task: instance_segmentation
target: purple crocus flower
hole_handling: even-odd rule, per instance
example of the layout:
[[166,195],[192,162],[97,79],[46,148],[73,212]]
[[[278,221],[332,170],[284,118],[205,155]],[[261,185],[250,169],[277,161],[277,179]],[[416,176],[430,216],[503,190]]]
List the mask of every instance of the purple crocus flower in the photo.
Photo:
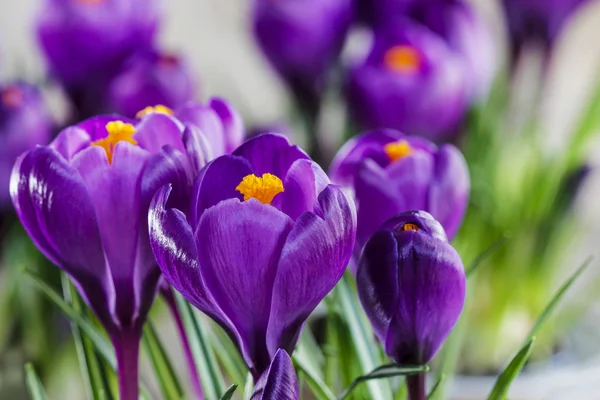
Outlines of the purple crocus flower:
[[469,173],[465,159],[457,148],[449,144],[438,147],[425,139],[408,136],[393,130],[381,130],[367,133],[354,138],[345,144],[337,154],[330,169],[330,175],[333,182],[353,189],[358,209],[358,223],[356,255],[358,256],[364,244],[380,227],[386,220],[399,213],[417,209],[425,210],[433,215],[441,224],[450,238],[454,237],[460,225],[467,206],[470,184]]
[[166,280],[191,303],[221,325],[237,345],[246,363],[256,379],[266,370],[279,348],[292,352],[307,317],[341,278],[352,252],[356,230],[355,207],[338,186],[331,185],[325,173],[298,147],[290,145],[285,137],[272,134],[264,134],[247,141],[232,154],[219,157],[205,167],[195,182],[191,211],[187,217],[181,211],[168,206],[172,191],[167,187],[160,190],[154,198],[149,218],[151,245]]
[[[361,256],[356,277],[359,298],[377,337],[383,345],[386,354],[398,364],[409,365],[422,365],[431,361],[457,322],[464,305],[466,290],[466,279],[463,264],[458,254],[448,242],[443,227],[429,214],[421,210],[401,214],[387,221],[368,241]],[[408,380],[409,391],[419,392],[410,399],[424,399],[424,376],[417,376]]]
[[38,17],[37,24],[38,39],[52,73],[56,78],[68,87],[86,85],[91,81],[119,70],[123,61],[135,52],[151,49],[158,22],[159,11],[156,0],[45,0]]
[[274,1],[270,0],[253,0],[253,24],[254,34],[263,52],[272,65],[286,81],[304,107],[314,108],[324,84],[325,75],[336,61],[342,48],[348,30],[353,18],[353,0],[309,0],[305,1],[287,0]]
[[562,30],[563,26],[578,8],[590,0],[502,0],[507,19],[513,55],[515,59],[522,50],[523,46],[529,42],[536,42],[542,45],[545,51],[549,51]]
[[260,378],[255,386],[253,393],[250,400],[299,400],[299,390],[297,378],[291,358],[285,350],[278,349],[269,367]]
[[366,59],[350,68],[346,90],[348,103],[351,114],[362,127],[368,129],[391,128],[401,130],[410,134],[436,139],[444,139],[456,133],[469,104],[472,89],[469,83],[468,69],[461,55],[452,49],[448,43],[430,29],[405,17],[388,24],[384,24],[375,31],[374,43],[370,53]]
[[168,183],[172,183],[177,195],[172,196],[173,204],[184,204],[179,200],[186,196],[192,180],[187,154],[184,142],[185,136],[194,134],[194,130],[185,130],[182,124],[171,117],[160,113],[150,113],[138,122],[117,116],[99,116],[65,129],[49,146],[36,148],[22,155],[16,163],[11,180],[11,193],[16,211],[27,232],[38,247],[49,259],[68,274],[111,338],[116,351],[122,400],[138,400],[138,349],[142,328],[156,293],[160,272],[152,253],[148,237],[147,215],[151,199],[158,189]]
[[52,121],[38,88],[25,82],[15,82],[0,85],[0,213],[10,205],[9,184],[11,172],[15,161],[19,155],[39,144],[45,144],[50,141],[52,130]]
[[136,113],[148,106],[161,105],[173,109],[179,108],[195,97],[195,80],[185,60],[179,56],[163,53],[147,52],[140,53],[128,60],[123,69],[116,77],[112,79],[108,89],[106,101],[108,110],[130,117],[135,117]]

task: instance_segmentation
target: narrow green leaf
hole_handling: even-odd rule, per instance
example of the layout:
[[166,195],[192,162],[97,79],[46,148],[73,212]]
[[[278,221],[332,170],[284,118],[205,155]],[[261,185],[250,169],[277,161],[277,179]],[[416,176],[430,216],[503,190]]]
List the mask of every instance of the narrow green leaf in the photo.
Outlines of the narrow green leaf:
[[[382,361],[378,349],[378,345],[374,340],[372,332],[369,331],[370,324],[363,312],[357,298],[354,294],[350,273],[346,273],[336,288],[338,292],[342,314],[349,328],[359,360],[360,365],[363,373],[367,373],[381,365]],[[392,396],[391,388],[388,382],[382,381],[369,381],[368,388],[371,398],[381,400],[391,400]]]
[[249,372],[248,371],[247,376],[244,388],[244,400],[249,400],[252,396],[254,389],[254,379],[251,373]]
[[150,359],[161,388],[164,399],[181,399],[183,396],[183,390],[178,378],[162,344],[151,321],[148,321],[144,327],[143,336],[143,343],[146,351]]
[[408,388],[405,380],[404,379],[398,389],[394,395],[394,400],[407,400],[408,398]]
[[231,340],[223,330],[219,328],[215,329],[211,329],[209,332],[211,346],[215,352],[216,358],[231,382],[244,382],[247,375],[247,369],[242,358],[239,354],[239,352]]
[[199,321],[191,305],[178,293],[174,293],[177,304],[189,338],[191,347],[206,397],[208,399],[217,399],[224,390],[224,385],[216,359],[211,346],[210,346],[206,330],[205,325]]
[[45,392],[40,380],[32,364],[28,362],[25,366],[25,371],[27,387],[32,400],[45,400],[46,398]]
[[342,400],[349,396],[356,387],[363,382],[401,376],[405,376],[423,373],[429,371],[429,366],[405,366],[394,364],[387,364],[376,368],[368,374],[356,378],[353,382],[337,399]]
[[315,371],[311,364],[310,357],[303,352],[297,354],[295,351],[293,358],[294,362],[299,373],[302,373],[306,382],[317,400],[335,400],[336,398],[334,394],[330,390],[323,381],[319,373]]
[[481,264],[491,256],[498,250],[508,242],[509,238],[505,235],[496,240],[472,261],[466,269],[465,273],[468,279],[478,268]]
[[232,384],[228,389],[220,398],[220,400],[230,400],[233,396],[233,395],[236,390],[238,386],[237,384]]
[[427,398],[428,400],[432,400],[436,398],[437,392],[446,378],[446,375],[442,373],[443,374],[440,374],[436,382],[430,391]]
[[525,345],[521,349],[498,378],[491,393],[488,398],[488,400],[505,400],[511,384],[523,368],[531,353],[535,338],[533,338]]

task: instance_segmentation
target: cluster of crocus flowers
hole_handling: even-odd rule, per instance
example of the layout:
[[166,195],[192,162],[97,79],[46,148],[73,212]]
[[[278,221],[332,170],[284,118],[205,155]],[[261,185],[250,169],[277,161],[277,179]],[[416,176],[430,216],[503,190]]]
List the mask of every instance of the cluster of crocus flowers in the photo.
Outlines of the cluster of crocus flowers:
[[393,130],[380,130],[363,134],[349,141],[340,149],[331,166],[330,173],[332,181],[352,189],[356,201],[358,214],[357,244],[355,253],[356,257],[366,242],[380,227],[385,221],[399,213],[414,210],[427,211],[437,219],[443,227],[448,237],[453,238],[459,228],[468,203],[470,184],[469,173],[465,159],[457,148],[447,143],[439,147],[423,138],[408,136]]
[[[361,255],[356,276],[359,298],[372,325],[375,334],[382,344],[387,355],[397,363],[403,365],[423,365],[431,361],[457,322],[464,305],[466,289],[465,271],[460,257],[448,241],[443,228],[430,214],[422,211],[399,214],[385,222],[366,244]],[[411,399],[425,399],[423,376],[408,377],[407,382]]]
[[230,155],[219,156],[202,170],[196,181],[189,213],[169,207],[172,190],[165,186],[154,198],[149,218],[151,243],[158,263],[167,281],[191,303],[222,326],[237,345],[248,367],[257,380],[266,370],[278,349],[292,352],[307,317],[341,278],[351,257],[356,230],[356,216],[353,204],[338,186],[330,184],[323,170],[301,150],[279,135],[264,134],[247,141]]

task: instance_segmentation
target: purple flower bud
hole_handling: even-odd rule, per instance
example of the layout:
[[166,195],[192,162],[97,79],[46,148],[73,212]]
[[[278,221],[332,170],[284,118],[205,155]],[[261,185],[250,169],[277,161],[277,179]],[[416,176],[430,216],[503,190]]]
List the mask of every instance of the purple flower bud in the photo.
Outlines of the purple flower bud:
[[380,227],[386,220],[399,213],[414,210],[424,210],[432,214],[440,223],[449,237],[453,238],[459,228],[467,206],[470,184],[468,169],[464,158],[458,149],[452,145],[446,144],[438,147],[423,138],[407,136],[397,131],[389,130],[382,130],[367,133],[354,138],[345,144],[337,154],[330,169],[331,179],[336,183],[353,189],[358,211],[357,245],[355,251],[357,257],[365,243]]
[[415,211],[401,214],[389,220],[368,241],[361,256],[356,279],[359,297],[376,335],[384,347],[386,354],[399,364],[420,365],[428,363],[435,355],[455,325],[463,309],[466,291],[466,279],[463,264],[458,254],[448,242],[442,226],[424,211]]
[[41,94],[35,86],[22,82],[17,82],[0,85],[0,212],[10,205],[9,184],[11,172],[15,161],[19,155],[39,144],[46,144],[50,139],[52,131],[52,121],[43,101]]
[[152,248],[167,281],[191,303],[222,326],[237,345],[254,377],[258,378],[269,366],[278,349],[293,351],[306,318],[342,277],[353,249],[356,227],[354,206],[338,186],[332,185],[322,169],[297,147],[291,145],[283,136],[264,134],[247,141],[232,154],[219,157],[205,167],[196,180],[192,197],[192,210],[187,216],[179,210],[166,206],[172,191],[167,187],[161,189],[154,198],[149,219]]
[[561,32],[562,28],[568,20],[577,9],[589,0],[503,0],[504,8],[508,22],[508,28],[510,36],[513,54],[514,56],[518,55],[525,44],[529,42],[536,42],[542,45],[546,51],[550,50],[554,42]]
[[37,26],[38,39],[52,74],[64,84],[70,87],[85,84],[99,79],[119,70],[123,61],[135,52],[151,49],[158,22],[159,11],[156,0],[45,0],[38,17]]
[[194,99],[196,83],[191,71],[183,58],[169,54],[160,54],[155,52],[139,53],[130,59],[125,65],[123,69],[116,77],[112,79],[108,88],[106,101],[108,110],[133,118],[138,112],[146,107],[160,105],[173,109],[180,107]]
[[296,92],[306,92],[310,95],[316,95],[321,91],[326,72],[337,60],[353,17],[353,0],[310,0],[306,1],[286,0],[254,0],[253,18],[254,34],[262,50],[272,65]]
[[256,384],[250,400],[299,400],[299,389],[296,374],[290,357],[285,350],[279,349],[276,353],[267,371],[265,371]]
[[428,28],[405,17],[377,28],[371,52],[365,60],[351,67],[349,73],[346,91],[351,114],[361,126],[368,129],[389,128],[401,130],[410,134],[436,139],[446,138],[456,133],[469,104],[471,93],[469,70],[461,54],[455,51],[446,40]]

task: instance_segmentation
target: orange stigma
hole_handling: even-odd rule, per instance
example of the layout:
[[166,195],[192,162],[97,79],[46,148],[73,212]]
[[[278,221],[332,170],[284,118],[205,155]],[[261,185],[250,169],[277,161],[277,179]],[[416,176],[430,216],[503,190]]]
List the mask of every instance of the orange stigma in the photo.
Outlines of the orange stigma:
[[264,204],[271,204],[275,196],[284,191],[283,182],[276,176],[265,172],[261,177],[257,177],[256,175],[252,174],[245,176],[240,184],[236,188],[237,191],[244,195],[244,201],[254,198]]
[[401,73],[412,73],[417,71],[421,65],[421,56],[413,47],[405,45],[399,45],[391,48],[384,54],[384,63],[387,68],[393,71]]
[[385,145],[384,150],[390,160],[390,161],[394,162],[399,160],[412,154],[412,149],[409,143],[405,140],[400,140],[400,141],[389,143]]
[[3,104],[10,108],[17,108],[23,103],[24,95],[22,91],[19,87],[15,86],[10,86],[2,91],[1,96],[1,100]]
[[137,146],[137,141],[132,137],[135,133],[135,128],[133,125],[119,121],[113,121],[106,124],[106,129],[108,133],[108,136],[91,143],[92,146],[101,146],[106,152],[109,164],[112,164],[113,153],[117,143],[124,141]]
[[420,230],[418,226],[414,224],[410,223],[406,223],[402,226],[401,231],[418,231]]
[[163,105],[157,105],[153,106],[149,106],[141,110],[136,114],[136,118],[140,119],[149,114],[154,113],[158,113],[168,115],[173,115],[174,113],[172,109]]

